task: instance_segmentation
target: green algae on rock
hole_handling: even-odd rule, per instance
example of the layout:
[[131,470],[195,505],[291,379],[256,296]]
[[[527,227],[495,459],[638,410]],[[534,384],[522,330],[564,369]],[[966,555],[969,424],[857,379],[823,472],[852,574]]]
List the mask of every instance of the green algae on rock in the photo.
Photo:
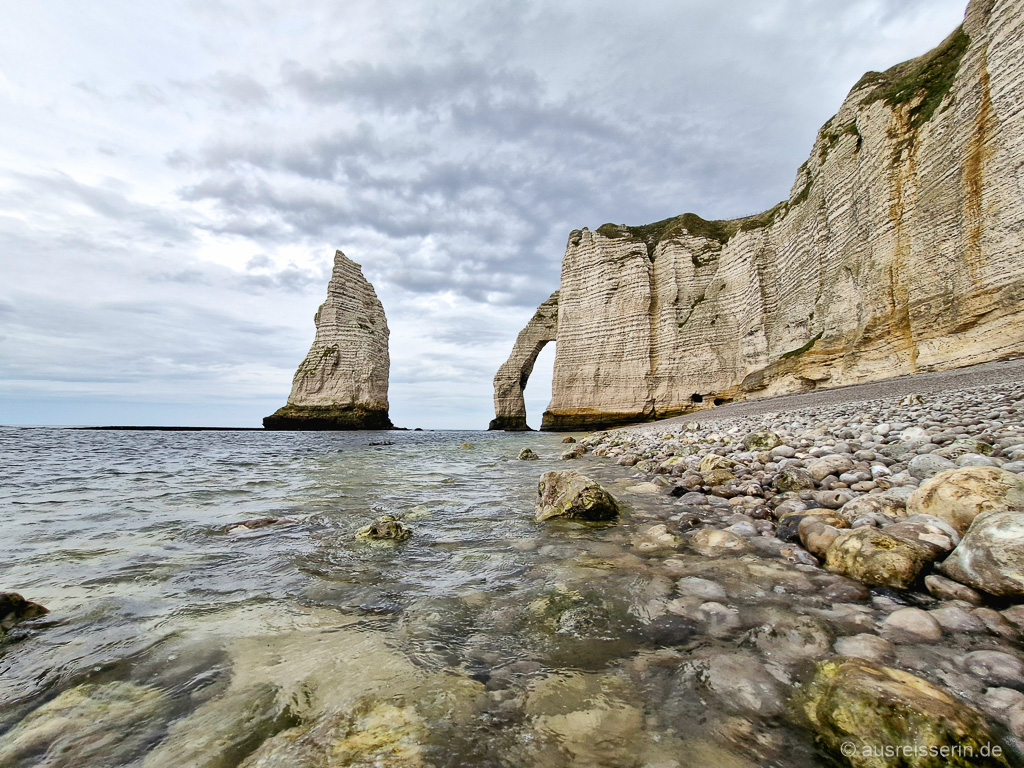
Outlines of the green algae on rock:
[[[832,752],[843,755],[856,768],[937,768],[941,766],[1008,766],[1002,750],[982,715],[950,692],[908,672],[849,657],[835,657],[818,664],[815,676],[806,690],[797,696],[796,702],[820,741]],[[985,753],[984,748],[1000,753],[996,756]]]
[[395,517],[390,515],[386,515],[379,518],[372,523],[359,529],[356,535],[357,539],[363,540],[386,541],[405,541],[411,537],[412,531]]
[[844,533],[838,536],[826,552],[825,566],[827,570],[855,579],[867,584],[906,590],[915,584],[925,567],[935,560],[936,555],[925,545],[896,536],[866,525]]
[[536,521],[542,521],[557,517],[594,521],[611,521],[616,519],[620,512],[618,503],[605,489],[592,479],[574,470],[548,472],[541,476],[538,486],[538,500],[536,506]]

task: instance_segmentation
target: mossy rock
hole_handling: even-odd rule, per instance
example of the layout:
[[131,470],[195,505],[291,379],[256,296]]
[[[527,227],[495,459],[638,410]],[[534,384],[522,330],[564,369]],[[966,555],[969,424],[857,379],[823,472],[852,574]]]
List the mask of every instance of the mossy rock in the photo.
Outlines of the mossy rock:
[[804,468],[792,466],[787,466],[778,474],[774,481],[774,486],[777,491],[782,492],[796,492],[806,490],[811,490],[815,488],[815,483],[813,478],[808,471]]
[[826,551],[825,566],[827,570],[858,580],[866,584],[907,590],[916,583],[923,570],[936,559],[936,553],[926,545],[888,534],[883,530],[867,526],[854,529],[839,536]]
[[[952,693],[910,673],[853,658],[837,657],[818,663],[813,681],[795,701],[822,744],[837,755],[842,755],[856,768],[938,768],[942,766],[1009,766],[1004,757],[982,756],[982,747],[997,743],[983,716]],[[913,754],[895,754],[899,748],[914,748]],[[969,749],[974,757],[964,756]]]
[[405,541],[411,537],[412,531],[396,518],[388,514],[379,518],[372,523],[359,529],[355,537],[361,540],[384,541]]
[[782,444],[782,440],[779,435],[774,432],[769,431],[749,432],[742,440],[744,446],[747,451],[754,451],[759,452],[768,451]]
[[620,515],[620,508],[614,497],[595,481],[574,470],[548,472],[541,476],[538,486],[538,500],[536,506],[536,521],[542,521],[558,517],[589,521],[606,522],[614,520]]

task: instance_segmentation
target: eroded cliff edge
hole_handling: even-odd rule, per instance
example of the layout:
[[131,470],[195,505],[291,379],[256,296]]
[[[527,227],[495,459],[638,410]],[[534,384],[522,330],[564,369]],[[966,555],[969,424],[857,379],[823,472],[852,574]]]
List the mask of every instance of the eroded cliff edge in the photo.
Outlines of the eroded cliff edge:
[[[928,370],[943,370],[1024,353],[1024,118],[1024,0],[971,0],[963,25],[930,53],[881,73],[869,72],[854,86],[836,115],[820,129],[809,159],[799,170],[789,198],[765,213],[737,220],[707,221],[692,213],[640,227],[610,225],[571,232],[563,261],[558,303],[553,394],[542,429],[592,428],[681,414],[717,402],[850,384]],[[495,379],[495,397],[517,374],[512,358]]]
[[294,375],[292,389],[285,406],[263,420],[264,428],[282,430],[332,430],[393,429],[388,413],[389,332],[383,308],[372,286],[363,275],[361,267],[338,250],[335,255],[332,277],[328,286],[327,298],[315,315],[316,336],[310,350]]

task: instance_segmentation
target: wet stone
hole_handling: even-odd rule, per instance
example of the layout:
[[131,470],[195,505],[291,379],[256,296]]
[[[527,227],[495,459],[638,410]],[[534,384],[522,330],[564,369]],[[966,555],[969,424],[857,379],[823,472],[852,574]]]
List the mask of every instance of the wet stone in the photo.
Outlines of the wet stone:
[[942,629],[938,621],[928,612],[918,608],[909,607],[896,610],[887,617],[882,624],[883,631],[892,638],[900,642],[920,642],[925,643],[939,641],[943,635]]
[[1019,657],[1006,652],[990,650],[979,650],[967,654],[964,659],[964,666],[971,673],[989,685],[1017,687],[1024,686],[1024,664]]
[[835,652],[839,655],[859,658],[876,663],[885,663],[890,662],[894,654],[894,649],[892,643],[874,634],[863,633],[851,636],[839,638],[834,644]]

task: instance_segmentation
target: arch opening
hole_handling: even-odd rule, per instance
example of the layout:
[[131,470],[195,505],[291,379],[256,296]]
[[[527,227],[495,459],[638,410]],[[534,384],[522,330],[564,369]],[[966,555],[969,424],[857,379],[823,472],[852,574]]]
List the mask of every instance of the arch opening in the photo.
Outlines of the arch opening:
[[[553,379],[556,342],[546,342],[540,349],[534,363],[532,371],[522,382],[527,422],[529,427],[536,430],[540,429],[543,412],[547,409],[551,399]],[[527,380],[533,382],[527,391]]]

